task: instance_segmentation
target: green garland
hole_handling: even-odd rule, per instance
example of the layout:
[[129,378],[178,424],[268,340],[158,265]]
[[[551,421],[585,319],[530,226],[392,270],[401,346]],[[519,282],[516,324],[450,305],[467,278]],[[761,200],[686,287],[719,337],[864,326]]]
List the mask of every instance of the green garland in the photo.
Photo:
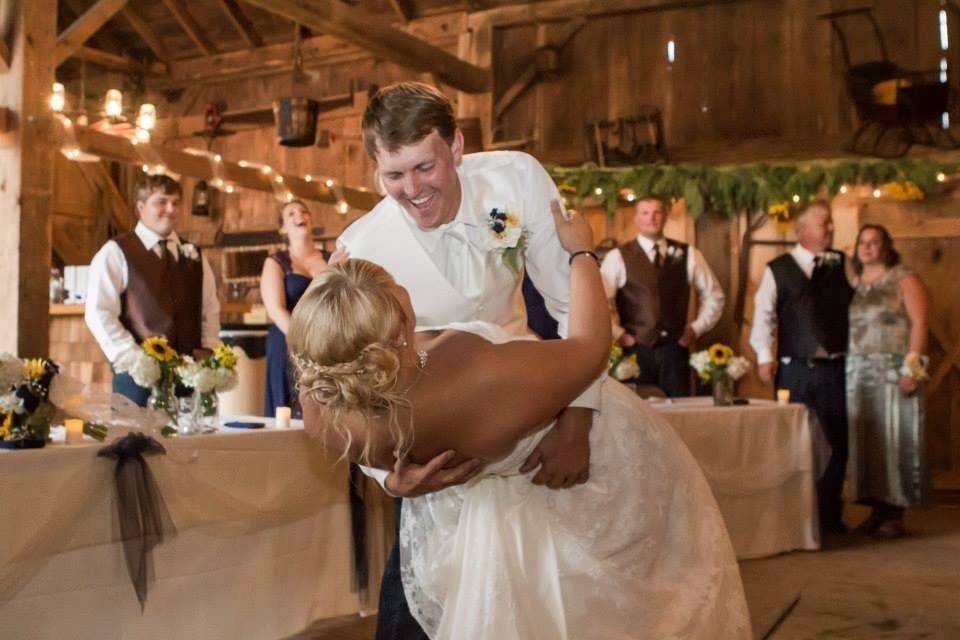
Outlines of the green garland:
[[601,168],[591,162],[578,167],[547,166],[548,171],[566,197],[575,197],[577,207],[582,208],[583,199],[590,196],[606,209],[607,215],[613,216],[618,206],[624,206],[623,193],[631,193],[638,197],[653,195],[675,199],[684,198],[687,212],[695,218],[708,209],[731,217],[740,211],[762,211],[791,202],[803,202],[816,197],[824,188],[831,197],[836,195],[844,185],[871,185],[876,187],[893,183],[913,183],[922,193],[928,193],[942,179],[957,172],[960,160],[945,162],[927,158],[886,160],[867,158],[817,162],[768,164],[764,163],[716,166],[697,164],[648,164],[629,167]]

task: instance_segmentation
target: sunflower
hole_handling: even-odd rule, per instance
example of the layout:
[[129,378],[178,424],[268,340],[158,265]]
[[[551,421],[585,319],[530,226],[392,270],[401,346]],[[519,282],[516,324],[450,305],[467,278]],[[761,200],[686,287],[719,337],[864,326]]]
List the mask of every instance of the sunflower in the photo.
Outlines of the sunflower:
[[47,363],[45,359],[37,358],[24,360],[23,366],[23,376],[29,380],[33,380],[43,376],[47,369]]
[[715,343],[709,347],[708,352],[712,361],[715,366],[724,366],[733,354],[733,350],[729,347],[720,343]]
[[6,439],[10,434],[10,429],[13,423],[13,411],[7,411],[4,416],[4,418],[0,427],[0,439]]
[[142,346],[147,354],[152,357],[161,362],[166,362],[175,359],[178,355],[176,351],[169,346],[167,338],[162,336],[156,336],[145,339]]
[[220,366],[226,368],[233,369],[237,362],[237,358],[230,346],[220,341],[214,348],[214,355]]

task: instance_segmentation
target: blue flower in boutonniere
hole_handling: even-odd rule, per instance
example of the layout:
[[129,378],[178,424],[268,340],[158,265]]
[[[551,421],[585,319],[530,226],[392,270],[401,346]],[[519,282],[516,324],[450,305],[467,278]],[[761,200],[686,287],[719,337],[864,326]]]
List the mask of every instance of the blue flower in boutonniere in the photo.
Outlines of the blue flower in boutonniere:
[[522,226],[518,215],[495,207],[488,213],[489,244],[492,249],[501,252],[503,261],[515,274],[519,274],[520,265],[519,256],[524,248],[524,238]]

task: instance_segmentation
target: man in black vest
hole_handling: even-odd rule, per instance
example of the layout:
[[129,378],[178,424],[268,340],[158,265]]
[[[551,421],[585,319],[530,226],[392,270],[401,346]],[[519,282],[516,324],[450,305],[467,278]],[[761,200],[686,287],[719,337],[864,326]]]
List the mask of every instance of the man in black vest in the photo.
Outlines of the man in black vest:
[[[802,402],[816,415],[832,448],[830,461],[817,486],[821,532],[827,535],[846,532],[842,519],[842,492],[848,448],[845,384],[845,355],[848,338],[848,310],[853,291],[849,281],[844,254],[830,249],[834,230],[829,203],[815,200],[807,205],[796,219],[795,228],[798,243],[790,253],[782,255],[768,263],[755,297],[755,309],[750,342],[757,355],[759,376],[765,384],[777,383],[775,387],[789,389],[791,400]],[[771,346],[776,331],[777,359]]]
[[[108,241],[93,258],[90,268],[84,320],[111,364],[126,351],[137,348],[147,337],[164,336],[179,353],[189,355],[203,348],[212,348],[219,338],[219,305],[213,272],[198,248],[181,240],[174,229],[182,214],[182,191],[179,183],[166,175],[144,176],[136,191],[136,208],[139,220],[135,229]],[[113,390],[145,407],[150,391],[138,386],[129,374],[114,372]]]
[[[601,269],[608,298],[615,309],[614,334],[627,353],[636,353],[641,372],[636,382],[657,385],[670,397],[689,396],[691,373],[689,362],[689,349],[698,337],[713,328],[722,314],[725,296],[715,276],[697,248],[664,237],[667,207],[663,198],[645,197],[636,202],[633,222],[638,234],[636,238],[610,251],[605,257]],[[697,317],[691,322],[687,322],[691,285],[697,292],[699,307]]]

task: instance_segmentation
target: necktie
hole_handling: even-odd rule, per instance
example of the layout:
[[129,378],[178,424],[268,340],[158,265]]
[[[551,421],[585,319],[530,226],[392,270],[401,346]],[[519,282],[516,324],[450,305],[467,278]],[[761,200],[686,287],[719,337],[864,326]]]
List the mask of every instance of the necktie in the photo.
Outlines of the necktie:
[[160,254],[161,262],[165,270],[169,269],[171,261],[171,257],[170,252],[168,248],[168,244],[169,240],[164,239],[157,242],[160,249]]
[[660,250],[659,243],[654,244],[654,254],[653,263],[656,268],[659,269],[661,268],[663,263],[662,256]]

